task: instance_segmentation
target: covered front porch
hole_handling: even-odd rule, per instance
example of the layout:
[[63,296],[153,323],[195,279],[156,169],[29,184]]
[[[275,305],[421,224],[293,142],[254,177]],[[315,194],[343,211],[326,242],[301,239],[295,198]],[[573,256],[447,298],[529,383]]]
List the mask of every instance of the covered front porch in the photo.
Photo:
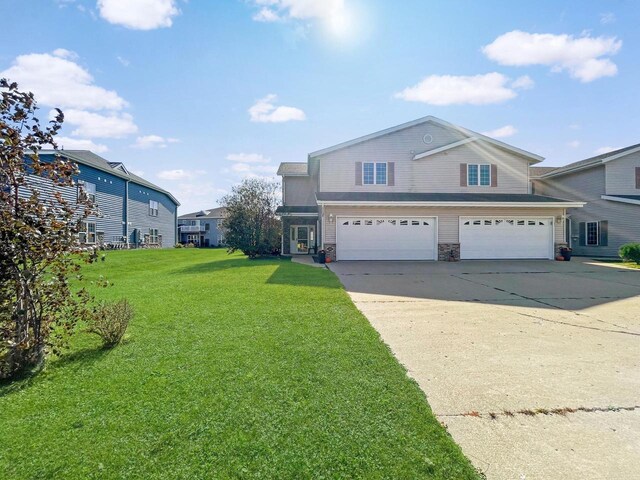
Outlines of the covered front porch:
[[319,247],[319,230],[318,211],[317,207],[307,206],[291,207],[293,206],[278,207],[277,214],[280,215],[282,222],[282,240],[281,253],[284,255],[306,255],[317,254]]

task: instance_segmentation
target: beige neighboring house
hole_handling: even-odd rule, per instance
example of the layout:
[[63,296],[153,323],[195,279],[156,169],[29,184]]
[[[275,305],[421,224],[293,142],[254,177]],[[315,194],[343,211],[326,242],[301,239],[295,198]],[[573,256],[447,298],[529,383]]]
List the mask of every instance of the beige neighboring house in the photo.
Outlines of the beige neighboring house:
[[333,260],[438,260],[461,259],[553,259],[559,247],[566,245],[565,222],[567,209],[583,207],[583,201],[564,199],[530,193],[530,167],[541,162],[543,157],[430,116],[310,153],[305,163],[282,163],[278,171],[283,180],[283,205],[277,209],[283,223],[282,253],[287,254],[307,254],[323,248]]
[[532,189],[536,194],[555,196],[585,202],[584,208],[568,210],[568,216],[566,236],[574,254],[589,256],[616,256],[620,245],[631,242],[640,242],[640,143],[631,146],[560,167],[541,167],[532,169]]

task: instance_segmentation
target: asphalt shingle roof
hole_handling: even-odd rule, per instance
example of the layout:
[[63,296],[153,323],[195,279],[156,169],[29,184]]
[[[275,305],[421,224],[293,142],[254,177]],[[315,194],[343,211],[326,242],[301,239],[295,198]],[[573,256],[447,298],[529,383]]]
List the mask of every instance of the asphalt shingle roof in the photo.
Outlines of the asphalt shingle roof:
[[294,176],[303,176],[308,174],[308,166],[306,162],[284,162],[280,164],[276,175],[285,176],[289,175]]
[[318,213],[318,206],[279,206],[276,211],[277,214],[282,214],[309,213]]
[[116,168],[122,162],[110,162],[90,151],[86,150],[43,150],[38,154],[43,155],[51,155],[58,154],[66,158],[75,162],[93,167],[99,170],[107,172],[111,174],[131,181],[135,183],[152,189],[165,194],[171,198],[178,206],[180,204],[177,199],[169,192],[148,181],[145,179],[129,172],[128,173]]
[[501,202],[512,203],[516,202],[529,203],[553,203],[567,201],[551,197],[529,194],[504,194],[482,193],[413,193],[391,192],[325,192],[317,194],[317,201],[358,201],[382,202],[386,201],[409,202]]
[[185,219],[208,218],[223,218],[225,215],[225,209],[223,206],[214,208],[203,210],[196,212],[184,214],[179,216],[178,219]]
[[[555,176],[562,173],[569,172],[581,167],[595,166],[600,164],[608,158],[640,147],[640,144],[635,144],[630,146],[595,156],[560,167],[555,168],[550,172],[540,173],[539,176],[551,173]],[[541,169],[546,167],[537,167]]]

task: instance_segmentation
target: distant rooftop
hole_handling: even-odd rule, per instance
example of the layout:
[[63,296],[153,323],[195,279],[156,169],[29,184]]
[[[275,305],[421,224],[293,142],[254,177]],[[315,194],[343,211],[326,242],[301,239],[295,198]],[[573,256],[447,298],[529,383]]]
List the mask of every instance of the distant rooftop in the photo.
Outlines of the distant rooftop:
[[[640,148],[640,144],[635,144],[633,145],[595,156],[559,167],[532,167],[532,172],[536,172],[535,176],[540,177],[549,175],[550,176],[554,176],[573,171],[577,169],[587,168],[599,165],[608,159],[608,158],[616,156],[632,150]],[[536,171],[539,169],[544,169],[549,171]]]
[[179,216],[178,219],[188,219],[211,218],[223,218],[225,214],[225,207],[217,207],[213,208],[185,214]]

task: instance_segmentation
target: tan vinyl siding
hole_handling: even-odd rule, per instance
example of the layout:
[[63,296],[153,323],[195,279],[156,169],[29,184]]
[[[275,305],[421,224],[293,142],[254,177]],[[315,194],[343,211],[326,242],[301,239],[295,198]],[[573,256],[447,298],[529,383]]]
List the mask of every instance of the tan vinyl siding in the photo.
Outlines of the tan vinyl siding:
[[317,178],[310,176],[286,176],[282,179],[285,185],[284,190],[284,205],[289,206],[316,206],[315,192],[316,193]]
[[[528,193],[528,159],[484,142],[475,141],[417,160],[412,160],[415,155],[450,144],[465,138],[460,132],[429,123],[416,126],[320,156],[320,191],[327,192],[367,191],[372,192],[480,192],[503,193]],[[357,185],[356,172],[356,163],[369,161],[374,162],[394,162],[394,185]],[[477,186],[461,186],[460,164],[496,164],[498,183],[497,187]],[[426,145],[423,140],[425,135],[431,135],[433,142]]]
[[[338,216],[423,216],[438,217],[438,243],[459,243],[459,216],[480,216],[504,218],[549,217],[555,217],[563,215],[563,208],[520,208],[462,207],[383,207],[325,206],[323,215],[324,233],[324,244],[336,243],[336,225]],[[554,223],[555,242],[560,243],[564,241],[564,232],[563,223]],[[329,223],[329,214],[334,214],[334,221]]]
[[640,195],[640,189],[636,188],[636,168],[640,166],[640,152],[629,155],[606,163],[606,195]]

